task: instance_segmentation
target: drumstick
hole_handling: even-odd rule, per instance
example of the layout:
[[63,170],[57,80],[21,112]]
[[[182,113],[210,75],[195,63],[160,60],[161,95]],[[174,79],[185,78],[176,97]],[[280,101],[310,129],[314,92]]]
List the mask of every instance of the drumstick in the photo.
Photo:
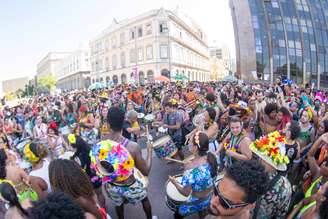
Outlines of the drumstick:
[[148,125],[147,123],[145,129],[146,127],[146,131],[147,143],[149,143],[149,136],[148,138],[149,134]]
[[185,164],[185,162],[183,161],[177,160],[169,157],[165,157],[164,160],[176,162],[181,164]]

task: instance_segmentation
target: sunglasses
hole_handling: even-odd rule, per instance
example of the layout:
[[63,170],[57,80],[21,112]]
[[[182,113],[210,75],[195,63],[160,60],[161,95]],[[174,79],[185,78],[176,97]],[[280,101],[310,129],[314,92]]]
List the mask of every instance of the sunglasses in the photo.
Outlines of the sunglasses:
[[222,194],[219,189],[219,185],[215,186],[214,187],[214,194],[217,198],[218,197],[219,202],[221,206],[225,209],[234,209],[244,207],[248,205],[248,203],[234,203],[231,201],[225,198]]

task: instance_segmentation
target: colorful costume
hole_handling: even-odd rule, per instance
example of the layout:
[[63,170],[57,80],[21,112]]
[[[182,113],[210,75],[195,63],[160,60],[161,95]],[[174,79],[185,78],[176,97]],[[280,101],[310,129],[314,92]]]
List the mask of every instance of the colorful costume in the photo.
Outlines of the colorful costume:
[[[126,202],[134,204],[144,199],[147,195],[147,187],[143,181],[134,176],[134,180],[131,183],[131,176],[135,173],[134,166],[134,161],[127,149],[125,148],[126,140],[124,144],[122,144],[109,140],[107,140],[102,142],[95,144],[90,152],[91,162],[91,166],[96,172],[98,176],[105,184],[105,189],[108,196],[115,204],[115,205],[119,206]],[[106,161],[113,167],[113,171],[110,173],[105,170],[100,164],[101,161]]]
[[[198,167],[185,171],[181,181],[181,185],[185,187],[187,186],[191,186],[193,192],[201,192],[208,189],[212,188],[213,185],[210,172],[210,168],[209,164],[205,164]],[[207,197],[201,199],[191,195],[189,196],[187,201],[181,205],[180,205],[178,210],[180,215],[184,216],[199,212],[206,210],[209,206],[211,198],[211,193],[209,193]]]

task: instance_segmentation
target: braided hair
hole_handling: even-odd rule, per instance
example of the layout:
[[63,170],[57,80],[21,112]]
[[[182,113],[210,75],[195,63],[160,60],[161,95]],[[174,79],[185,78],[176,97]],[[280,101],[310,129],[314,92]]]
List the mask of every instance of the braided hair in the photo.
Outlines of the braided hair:
[[89,178],[79,165],[75,161],[58,159],[52,161],[49,166],[49,177],[51,186],[54,191],[61,191],[75,199],[82,197],[89,199],[94,196],[94,192]]
[[6,164],[7,156],[5,151],[2,147],[2,149],[0,149],[0,179],[5,179],[6,177]]

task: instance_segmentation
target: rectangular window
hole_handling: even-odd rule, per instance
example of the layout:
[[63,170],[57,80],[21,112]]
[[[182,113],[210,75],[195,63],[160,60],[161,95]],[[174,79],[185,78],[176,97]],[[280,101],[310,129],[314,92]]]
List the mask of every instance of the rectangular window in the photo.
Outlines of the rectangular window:
[[278,2],[274,1],[272,1],[272,7],[275,8],[279,8]]
[[297,49],[301,49],[301,42],[299,41],[295,41],[295,48]]
[[151,23],[147,23],[145,26],[146,30],[146,35],[151,35],[152,33],[152,24]]
[[296,49],[296,56],[302,57],[302,50],[298,49]]
[[112,49],[115,49],[117,46],[117,41],[115,36],[113,37],[112,37],[111,41],[112,45]]
[[125,43],[125,33],[123,32],[121,33],[120,34],[120,46],[124,45]]
[[295,48],[295,45],[293,40],[289,40],[288,42],[289,48]]
[[134,40],[135,38],[135,29],[134,28],[130,30],[130,40]]
[[135,49],[131,49],[130,52],[130,63],[135,63],[136,61],[136,50]]
[[152,60],[153,58],[153,47],[151,46],[147,46],[146,48],[146,52],[147,60]]
[[310,47],[311,51],[316,51],[316,47],[315,44],[310,44]]
[[279,47],[285,47],[285,40],[279,40]]
[[167,33],[168,29],[167,24],[167,22],[160,22],[159,25],[159,33]]
[[143,31],[142,27],[139,27],[138,30],[138,38],[142,37],[143,35]]
[[144,57],[143,59],[143,48],[138,48],[138,61],[143,61]]
[[168,45],[160,45],[160,58],[163,59],[167,59],[168,57]]

